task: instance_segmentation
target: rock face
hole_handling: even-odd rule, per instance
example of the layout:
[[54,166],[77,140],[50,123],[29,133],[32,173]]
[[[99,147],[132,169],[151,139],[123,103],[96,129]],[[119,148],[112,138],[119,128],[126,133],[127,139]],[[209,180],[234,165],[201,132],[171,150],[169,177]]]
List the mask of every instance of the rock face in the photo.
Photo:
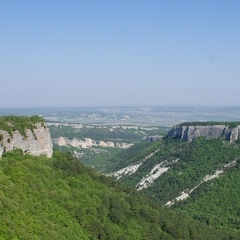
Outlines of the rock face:
[[84,140],[86,141],[84,141],[86,148],[88,147],[92,147],[93,144],[95,144],[93,140],[90,138],[85,138]]
[[70,146],[74,147],[78,148],[76,147],[87,148],[92,147],[92,144],[93,146],[95,142],[92,139],[88,138],[83,139],[85,140],[80,140],[76,138],[72,139],[73,140],[70,140],[67,138],[61,136],[61,137],[53,139],[53,142],[59,146]]
[[52,149],[52,145],[53,147],[52,141],[49,130],[48,129],[45,125],[43,126],[39,123],[35,124],[36,128],[32,132],[29,128],[25,130],[26,134],[26,138],[20,134],[17,130],[13,132],[12,137],[8,132],[1,130],[0,129],[0,134],[1,138],[0,143],[0,158],[5,150],[5,153],[14,149],[21,149],[24,153],[28,153],[32,155],[38,156],[44,154],[48,156],[46,157],[52,157],[53,150]]
[[240,138],[240,126],[239,126],[232,128],[227,127],[229,126],[223,125],[202,126],[183,126],[179,125],[181,126],[176,126],[169,130],[169,131],[168,135],[175,138],[179,138],[184,141],[191,141],[196,138],[200,136],[206,137],[209,138],[216,138],[221,137],[226,140],[230,140],[228,141],[233,142]]
[[99,146],[104,147],[114,147],[114,143],[110,141],[105,142],[101,140],[99,142]]
[[[115,143],[111,141],[107,141],[99,140],[99,142],[97,142],[94,140],[90,138],[84,138],[84,140],[78,139],[79,138],[74,138],[71,140],[65,137],[62,137],[61,135],[61,137],[53,139],[53,143],[61,147],[62,146],[69,146],[79,148],[90,148],[93,146],[97,146],[109,148],[115,147],[118,148],[123,148],[125,149],[130,147],[134,145],[133,143]],[[0,150],[1,152],[1,148]]]
[[61,137],[53,139],[53,142],[58,145],[61,146],[67,146],[67,141],[64,137]]
[[79,147],[81,145],[81,141],[80,141],[76,138],[71,139],[73,140],[69,140],[68,139],[67,144],[73,147]]
[[163,137],[159,135],[150,135],[152,136],[147,136],[142,138],[142,141],[153,142],[155,142],[161,139]]
[[133,143],[116,143],[116,147],[126,149],[134,145]]

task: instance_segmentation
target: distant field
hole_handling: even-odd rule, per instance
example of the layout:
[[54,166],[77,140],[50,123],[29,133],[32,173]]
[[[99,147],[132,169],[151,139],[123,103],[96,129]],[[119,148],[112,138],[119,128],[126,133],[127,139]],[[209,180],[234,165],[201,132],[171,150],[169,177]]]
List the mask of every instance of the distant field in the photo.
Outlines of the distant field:
[[29,116],[34,115],[42,115],[46,121],[79,123],[95,125],[126,125],[149,126],[165,126],[170,127],[183,122],[202,121],[200,122],[213,121],[217,122],[222,121],[240,121],[240,106],[216,107],[178,106],[146,106],[132,107],[130,106],[126,107],[112,106],[110,107],[82,107],[48,108],[26,108],[18,109],[20,108],[8,109],[0,109],[0,115],[25,115]]

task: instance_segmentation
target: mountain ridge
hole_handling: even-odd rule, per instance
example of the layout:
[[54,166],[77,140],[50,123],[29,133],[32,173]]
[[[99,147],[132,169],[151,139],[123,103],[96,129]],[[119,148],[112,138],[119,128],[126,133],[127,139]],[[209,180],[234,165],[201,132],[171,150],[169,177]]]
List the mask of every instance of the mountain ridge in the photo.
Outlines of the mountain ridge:
[[209,138],[216,138],[221,137],[226,140],[233,142],[237,141],[240,137],[240,125],[234,126],[230,126],[233,124],[231,123],[227,124],[215,123],[212,124],[208,123],[203,123],[203,125],[200,124],[202,123],[197,122],[195,123],[183,123],[179,125],[173,127],[169,130],[168,135],[168,136],[176,138],[179,138],[184,141],[191,141],[196,138],[200,136],[206,137]]

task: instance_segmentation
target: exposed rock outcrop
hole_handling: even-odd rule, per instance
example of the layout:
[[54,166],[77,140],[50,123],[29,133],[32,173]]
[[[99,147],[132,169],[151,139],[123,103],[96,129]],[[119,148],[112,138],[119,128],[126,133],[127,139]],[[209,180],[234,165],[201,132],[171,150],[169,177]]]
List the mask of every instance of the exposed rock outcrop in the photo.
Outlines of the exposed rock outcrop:
[[89,138],[85,138],[84,140],[80,140],[76,138],[75,138],[71,140],[70,140],[67,138],[61,136],[61,137],[53,139],[53,142],[59,146],[70,146],[75,147],[88,148],[95,144],[95,140],[94,142],[93,140]]
[[38,156],[44,154],[48,156],[46,157],[51,157],[53,152],[52,147],[53,146],[51,137],[48,128],[40,123],[36,123],[32,133],[32,130],[28,129],[25,130],[26,134],[26,138],[19,133],[18,129],[12,133],[12,136],[7,132],[3,130],[0,130],[1,139],[0,142],[0,157],[4,151],[6,152],[10,151],[14,149],[21,149],[24,153],[28,153],[32,155]]
[[240,135],[240,126],[239,126],[232,128],[225,125],[221,125],[203,126],[188,126],[180,125],[174,127],[170,129],[168,135],[175,138],[179,138],[184,141],[191,141],[196,138],[200,136],[206,137],[209,138],[216,138],[221,137],[226,140],[228,140],[231,142],[233,142],[239,139]]
[[[106,141],[100,140],[97,142],[94,140],[90,138],[86,138],[83,140],[75,138],[71,140],[65,137],[62,137],[61,135],[61,137],[53,139],[53,143],[61,147],[62,146],[70,146],[78,148],[90,148],[93,146],[107,147],[105,148],[112,147],[121,148],[125,149],[130,147],[134,145],[133,143],[122,143],[124,142],[118,143],[120,142],[115,143],[111,141]],[[1,152],[1,148],[0,150]]]
[[57,138],[53,139],[53,142],[58,145],[61,146],[67,146],[67,142],[66,138],[62,137]]
[[110,141],[105,142],[101,140],[99,142],[99,146],[104,147],[114,147],[114,143]]
[[86,147],[92,147],[93,144],[94,146],[95,142],[90,138],[86,138],[84,139],[85,141],[84,142]]
[[161,139],[163,137],[159,135],[152,135],[150,136],[146,136],[142,138],[142,141],[153,142],[155,142]]
[[74,138],[71,140],[67,140],[67,144],[73,147],[80,147],[82,142],[83,141],[76,139],[78,138]]
[[133,143],[116,143],[116,147],[126,149],[134,145]]

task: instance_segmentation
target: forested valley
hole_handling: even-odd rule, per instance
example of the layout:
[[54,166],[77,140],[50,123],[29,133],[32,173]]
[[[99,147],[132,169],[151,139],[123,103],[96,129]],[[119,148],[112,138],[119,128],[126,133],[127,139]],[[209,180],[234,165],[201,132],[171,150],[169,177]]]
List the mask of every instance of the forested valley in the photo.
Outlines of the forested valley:
[[239,233],[231,231],[220,230],[207,226],[181,214],[165,208],[153,202],[132,188],[117,182],[96,172],[91,168],[85,166],[69,154],[54,152],[53,158],[35,157],[27,154],[23,156],[21,151],[16,151],[3,154],[0,161],[1,165],[0,186],[1,219],[0,224],[0,238],[7,239],[128,239],[239,239]]

